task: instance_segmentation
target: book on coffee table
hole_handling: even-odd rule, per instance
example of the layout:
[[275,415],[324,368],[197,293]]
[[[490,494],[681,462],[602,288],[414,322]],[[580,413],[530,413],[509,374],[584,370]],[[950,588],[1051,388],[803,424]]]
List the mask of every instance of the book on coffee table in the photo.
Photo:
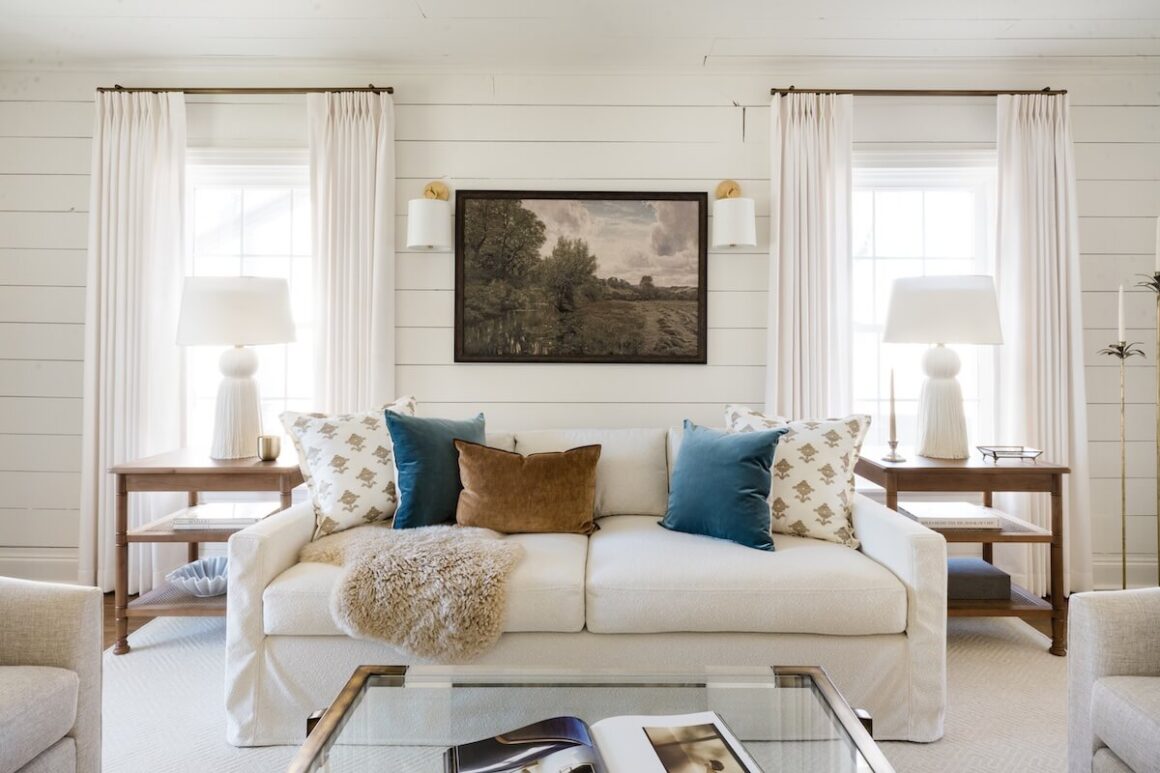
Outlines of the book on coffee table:
[[926,527],[937,530],[1001,530],[1002,520],[999,512],[992,508],[967,502],[924,502],[908,502],[899,505],[899,511],[911,517]]
[[266,502],[246,502],[242,503],[208,503],[187,508],[175,514],[172,520],[172,528],[176,531],[186,531],[224,529],[240,529],[254,524],[279,509],[276,503]]
[[721,771],[725,773],[761,773],[761,769],[715,711],[672,716],[620,716],[607,718],[589,725],[579,718],[566,716],[549,719],[494,737],[448,749],[444,758],[446,773],[518,773],[522,771],[584,773],[681,773],[692,770]]

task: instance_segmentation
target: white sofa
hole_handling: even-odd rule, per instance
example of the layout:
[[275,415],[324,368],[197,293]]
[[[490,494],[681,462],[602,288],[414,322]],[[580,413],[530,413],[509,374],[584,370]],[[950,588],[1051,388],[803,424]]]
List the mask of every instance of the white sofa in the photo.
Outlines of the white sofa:
[[[657,524],[666,509],[670,463],[679,451],[679,429],[537,431],[488,436],[491,445],[528,454],[599,442],[603,447],[597,474],[596,508],[600,529],[592,535],[538,534],[506,536],[525,545],[525,556],[510,578],[505,633],[479,663],[500,666],[655,669],[660,655],[667,669],[717,665],[822,665],[852,705],[872,711],[876,738],[931,742],[942,736],[945,701],[946,545],[941,536],[865,497],[856,497],[854,530],[863,547],[858,552],[834,543],[777,534],[773,553],[710,538],[668,531]],[[329,596],[341,569],[297,560],[313,529],[312,507],[306,503],[285,510],[230,537],[227,627],[227,739],[239,746],[300,743],[308,714],[330,703],[358,664],[412,664],[415,659],[379,642],[352,639],[340,633],[329,616]]]

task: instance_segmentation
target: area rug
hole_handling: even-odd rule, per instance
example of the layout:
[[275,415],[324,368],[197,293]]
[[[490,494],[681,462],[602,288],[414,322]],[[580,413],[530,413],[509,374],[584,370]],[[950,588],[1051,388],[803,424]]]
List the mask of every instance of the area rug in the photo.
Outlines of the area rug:
[[[131,635],[132,652],[124,656],[104,655],[103,770],[115,773],[162,773],[168,771],[258,773],[284,771],[295,753],[294,746],[237,749],[224,741],[224,620],[217,618],[160,618]],[[1053,772],[1065,770],[1066,714],[1066,659],[1047,654],[1048,639],[1019,621],[1005,619],[951,619],[948,644],[949,702],[945,737],[935,744],[882,743],[883,751],[900,773],[1007,771],[1014,773]]]

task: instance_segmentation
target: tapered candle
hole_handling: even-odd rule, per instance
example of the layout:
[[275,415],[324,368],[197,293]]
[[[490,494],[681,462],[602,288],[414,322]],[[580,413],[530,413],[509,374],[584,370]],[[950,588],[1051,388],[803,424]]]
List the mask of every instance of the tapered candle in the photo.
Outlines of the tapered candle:
[[1121,284],[1118,291],[1118,336],[1117,341],[1122,342],[1126,341],[1125,328],[1124,292],[1124,286]]
[[890,404],[889,427],[889,441],[893,443],[897,442],[896,426],[895,395],[894,371],[893,367],[890,372]]

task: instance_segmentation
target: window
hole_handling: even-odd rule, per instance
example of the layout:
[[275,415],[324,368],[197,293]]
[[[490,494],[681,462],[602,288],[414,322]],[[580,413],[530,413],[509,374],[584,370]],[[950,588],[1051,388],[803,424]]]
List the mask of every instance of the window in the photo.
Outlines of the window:
[[[313,299],[309,170],[305,153],[262,154],[255,151],[225,154],[190,150],[187,171],[187,275],[247,275],[285,278],[289,283],[297,337],[296,343],[256,347],[259,359],[258,375],[265,431],[275,434],[282,433],[277,417],[282,410],[313,410]],[[187,351],[187,443],[194,448],[208,448],[212,432],[216,394],[221,377],[217,362],[223,347],[190,347]]]
[[[993,273],[993,256],[995,170],[993,154],[954,161],[904,154],[857,155],[855,162],[852,220],[852,253],[853,393],[855,409],[874,417],[868,444],[884,445],[888,437],[890,371],[894,372],[898,433],[901,445],[912,445],[916,436],[917,403],[924,375],[920,361],[926,345],[882,344],[881,339],[893,280],[904,276]],[[994,438],[992,347],[954,346],[962,359],[960,378],[970,439],[975,442]]]

